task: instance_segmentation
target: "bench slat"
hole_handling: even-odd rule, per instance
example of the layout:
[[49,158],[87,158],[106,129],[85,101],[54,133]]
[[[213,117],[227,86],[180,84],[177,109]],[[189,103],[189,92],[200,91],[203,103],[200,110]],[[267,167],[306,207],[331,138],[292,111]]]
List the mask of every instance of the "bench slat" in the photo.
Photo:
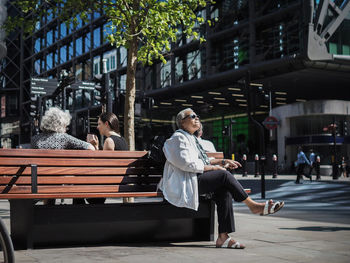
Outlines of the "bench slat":
[[[36,188],[38,193],[79,193],[86,192],[84,193],[113,192],[145,192],[149,191],[151,192],[155,192],[157,188],[156,184],[152,185],[84,185],[74,186],[70,185],[50,186],[52,185],[46,186],[40,185]],[[0,186],[0,193],[5,193],[12,194],[18,193],[26,194],[31,193],[31,186],[19,186],[13,185],[15,186],[9,187]]]
[[[161,176],[138,176],[134,177],[124,176],[38,176],[38,184],[98,184],[124,184],[135,183],[133,184],[142,183],[159,183]],[[12,176],[4,176],[0,178],[0,185],[5,185],[9,184],[22,185],[24,184],[29,185],[31,184],[31,176],[21,176],[14,180]]]
[[57,158],[64,157],[75,158],[73,157],[80,158],[97,158],[95,159],[104,158],[112,158],[116,159],[131,158],[146,158],[147,154],[147,151],[101,151],[79,150],[59,150],[37,149],[0,149],[0,157],[38,157],[51,158],[55,157]]
[[[145,167],[135,168],[128,167],[124,168],[114,168],[82,167],[38,167],[37,172],[38,175],[98,175],[144,175],[146,174],[159,175],[163,173],[162,169],[154,168],[149,168]],[[18,166],[16,167],[0,167],[0,174],[14,175],[18,172],[19,168]],[[31,168],[27,166],[21,174],[22,175],[31,175]]]
[[1,194],[1,199],[54,199],[77,198],[108,198],[131,197],[163,197],[162,193],[158,192],[117,192],[119,193],[113,192],[107,192],[103,193],[60,193],[62,194],[55,193],[51,194],[47,193],[48,194],[29,194],[31,193],[25,194]]
[[[1,199],[56,199],[79,198],[109,198],[132,197],[163,197],[162,193],[160,192],[121,192],[117,193],[113,192],[111,193],[105,192],[107,193],[68,193],[56,194],[58,193],[50,194],[1,194]],[[245,190],[248,194],[251,192],[250,189],[245,189]]]
[[117,160],[103,159],[93,159],[89,160],[85,159],[53,158],[28,158],[24,159],[20,158],[15,158],[5,157],[0,159],[0,165],[6,165],[10,166],[21,165],[28,165],[35,164],[39,166],[60,166],[69,167],[74,166],[97,167],[121,167],[126,166],[131,167],[135,166],[142,167],[146,167],[150,165],[149,160],[135,159],[121,159]]

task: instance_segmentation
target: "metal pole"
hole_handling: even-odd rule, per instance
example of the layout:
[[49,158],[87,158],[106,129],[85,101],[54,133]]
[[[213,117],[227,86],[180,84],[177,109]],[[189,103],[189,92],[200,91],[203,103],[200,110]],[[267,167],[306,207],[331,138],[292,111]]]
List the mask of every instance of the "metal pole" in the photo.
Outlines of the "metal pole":
[[333,179],[338,179],[337,158],[336,141],[336,126],[335,117],[333,117],[333,127],[332,131],[333,139],[333,146],[334,156],[332,174]]
[[265,158],[266,160],[265,153],[264,132],[264,127],[257,121],[251,116],[251,107],[252,101],[251,96],[250,77],[250,73],[248,70],[246,77],[245,82],[247,93],[248,110],[248,114],[249,120],[251,120],[255,125],[258,128],[259,132],[260,141],[259,145],[261,165],[261,198],[265,199],[265,170],[264,172],[265,166],[264,168],[265,162]]

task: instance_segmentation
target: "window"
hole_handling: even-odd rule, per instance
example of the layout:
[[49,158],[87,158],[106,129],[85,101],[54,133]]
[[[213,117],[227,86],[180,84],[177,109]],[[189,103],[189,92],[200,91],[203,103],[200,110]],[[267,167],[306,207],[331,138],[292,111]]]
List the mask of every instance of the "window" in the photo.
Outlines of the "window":
[[63,37],[67,36],[67,28],[65,23],[62,23],[61,26],[61,32],[60,33],[62,38],[65,38]]
[[46,33],[48,34],[46,35],[47,39],[47,46],[49,46],[53,44],[53,34],[52,30]]
[[67,60],[67,46],[62,46],[60,49],[60,63],[65,63]]
[[60,40],[59,39],[58,30],[58,26],[53,30],[54,32],[54,41]]
[[51,53],[49,53],[46,57],[47,70],[49,70],[53,68],[53,54]]
[[93,74],[95,75],[99,75],[100,73],[100,57],[98,56],[99,57],[95,57],[94,60],[93,65],[94,63],[94,69]]
[[166,61],[168,62],[165,64],[162,63],[161,66],[160,75],[161,73],[161,85],[159,86],[163,87],[170,86],[171,84],[171,65],[170,61]]
[[109,35],[112,33],[111,27],[109,27],[113,24],[110,22],[103,25],[103,41],[104,43],[108,42],[107,37]]
[[41,50],[40,43],[41,42],[40,38],[39,38],[35,40],[34,49],[34,51],[35,53],[40,51]]
[[111,59],[111,70],[114,70],[116,67],[116,56],[114,55],[112,55],[110,59]]
[[67,26],[67,33],[70,34],[75,30],[73,26],[73,23],[69,23]]
[[127,64],[127,51],[124,47],[120,47],[119,50],[119,62],[122,67],[125,67]]
[[18,96],[15,95],[17,94],[10,94],[6,97],[7,99],[6,108],[8,116],[14,116],[18,115]]
[[121,74],[119,81],[119,85],[120,91],[121,93],[125,93],[126,91],[126,74],[122,75]]
[[100,13],[95,11],[93,14],[93,19],[96,19],[100,17],[101,16]]
[[73,43],[72,42],[67,45],[68,51],[68,60],[72,59],[73,55],[74,55],[73,50]]
[[84,49],[85,54],[87,51],[88,53],[91,48],[91,37],[90,33],[87,33],[84,39],[85,51]]
[[41,72],[41,60],[39,59],[35,61],[34,64],[34,73],[35,75],[39,75]]
[[77,24],[75,28],[76,29],[77,29],[81,28],[83,24],[82,20],[80,16],[77,16]]
[[100,28],[96,28],[93,32],[94,45],[93,48],[96,48],[100,46],[101,44],[101,38],[100,34],[101,32]]
[[176,67],[175,74],[175,82],[178,83],[182,83],[183,81],[183,62],[181,58],[177,57],[176,60],[176,64],[175,69]]
[[82,38],[81,36],[80,38],[76,39],[76,56],[79,56],[83,54]]
[[48,23],[49,22],[53,19],[53,11],[54,10],[50,9],[48,11],[47,9],[47,14],[46,18],[47,18],[46,22]]
[[200,73],[201,67],[201,56],[200,51],[195,51],[187,54],[187,62],[188,78],[189,80],[196,79],[201,77],[201,71]]

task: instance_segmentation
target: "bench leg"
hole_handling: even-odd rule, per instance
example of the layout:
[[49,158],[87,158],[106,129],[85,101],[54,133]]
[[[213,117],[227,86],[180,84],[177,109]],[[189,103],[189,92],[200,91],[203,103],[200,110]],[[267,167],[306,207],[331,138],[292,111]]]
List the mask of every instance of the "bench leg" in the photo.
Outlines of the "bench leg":
[[11,236],[14,246],[15,250],[22,249],[32,249],[33,245],[34,209],[35,201],[31,200],[17,199],[19,200],[10,200],[10,218],[11,232]]

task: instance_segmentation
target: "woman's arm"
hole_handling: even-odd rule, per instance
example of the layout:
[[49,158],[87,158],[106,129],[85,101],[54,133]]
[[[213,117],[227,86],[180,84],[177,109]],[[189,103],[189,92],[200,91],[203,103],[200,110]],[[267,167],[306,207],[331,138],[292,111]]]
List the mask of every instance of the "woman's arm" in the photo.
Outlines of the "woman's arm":
[[221,170],[226,170],[226,169],[218,165],[204,165],[204,171],[208,171]]
[[104,143],[103,150],[105,150],[114,151],[115,145],[115,144],[112,138],[107,138]]

